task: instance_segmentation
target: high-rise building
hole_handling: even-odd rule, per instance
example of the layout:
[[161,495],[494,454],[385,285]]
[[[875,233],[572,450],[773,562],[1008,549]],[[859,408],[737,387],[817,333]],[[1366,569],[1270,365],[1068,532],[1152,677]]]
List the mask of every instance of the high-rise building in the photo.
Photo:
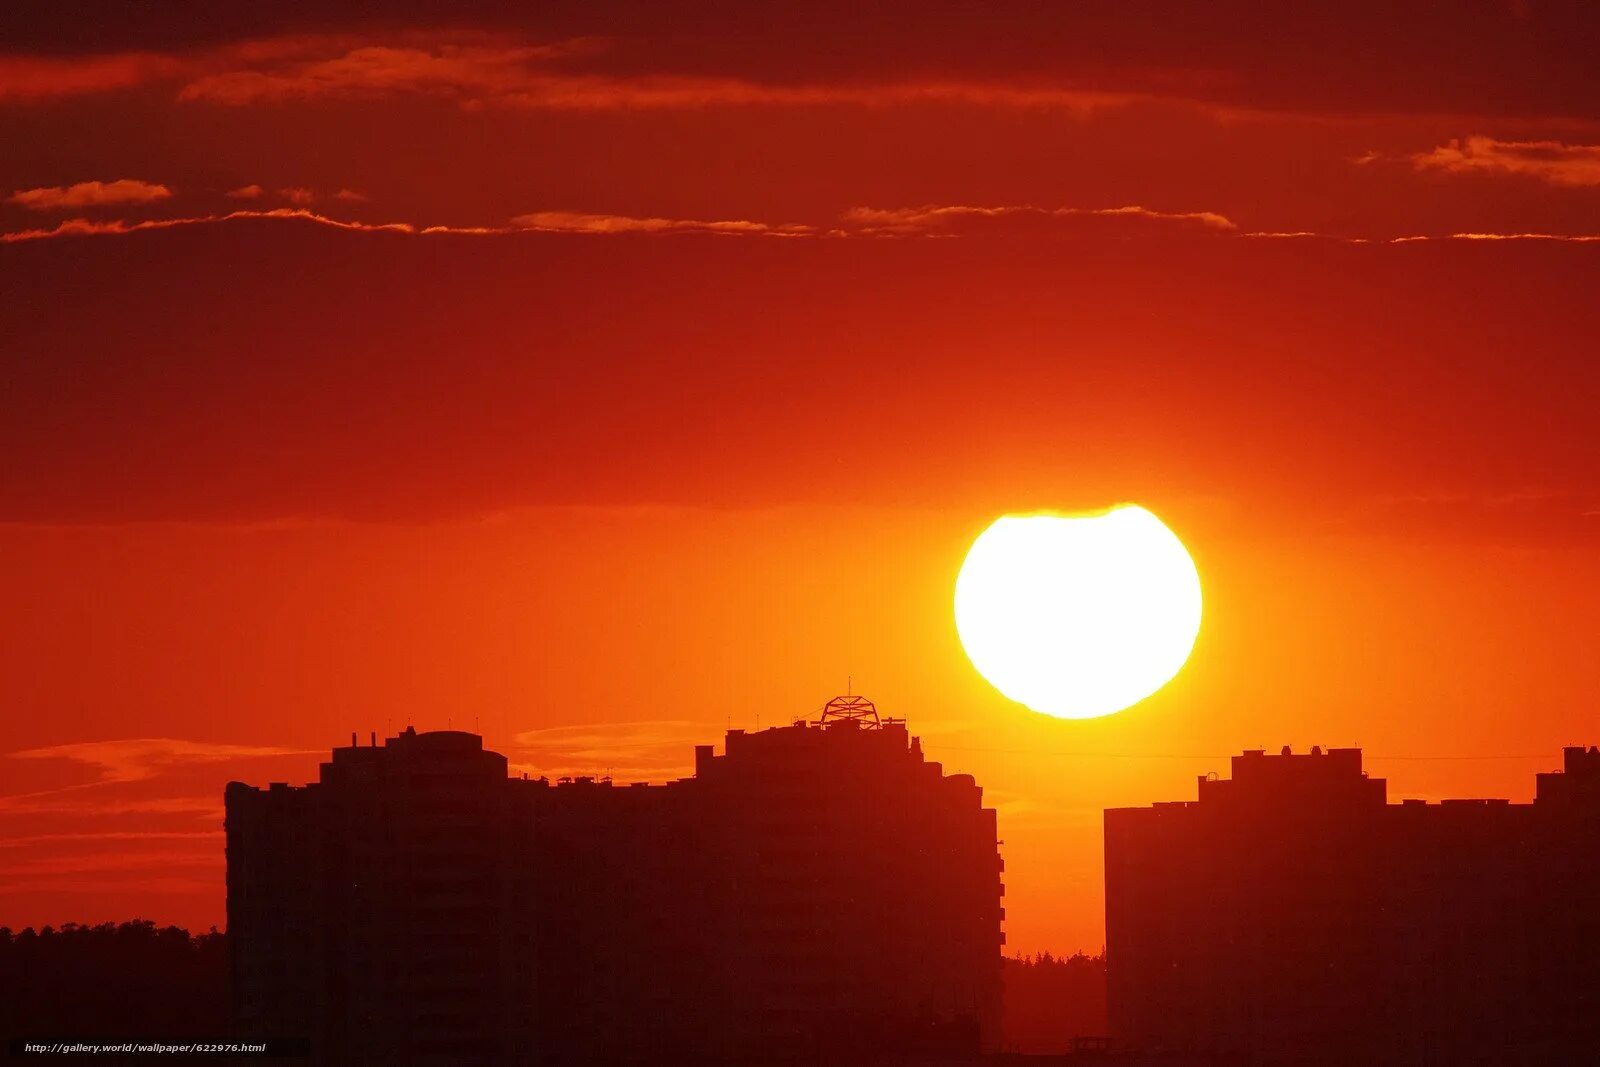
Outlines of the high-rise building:
[[1232,780],[1201,777],[1196,800],[1105,812],[1107,963],[1111,1030],[1117,1041],[1151,1050],[1215,1051],[1266,1063],[1578,1063],[1600,1049],[1600,984],[1593,975],[1600,950],[1600,750],[1566,749],[1564,772],[1539,775],[1533,805],[1494,800],[1386,803],[1386,782],[1365,776],[1359,749],[1314,750],[1310,754],[1247,752],[1232,759]]
[[723,754],[700,745],[693,776],[662,785],[507,777],[507,762],[470,733],[407,731],[383,743],[335,749],[318,782],[303,787],[228,785],[228,908],[238,1032],[310,1037],[321,1058],[336,1062],[591,1061],[885,1057],[918,1052],[969,1053],[997,1042],[1003,909],[995,817],[970,775],[945,775],[898,720],[880,718],[870,702],[850,696],[829,703],[820,720],[754,732],[729,730]]
[[407,731],[383,744],[335,749],[316,783],[299,789],[278,782],[263,790],[232,782],[226,789],[228,924],[232,954],[233,1019],[242,1032],[310,1039],[331,1063],[487,1060],[526,1043],[531,991],[532,915],[525,906],[514,829],[516,811],[504,756],[483,750],[481,738],[467,733]]

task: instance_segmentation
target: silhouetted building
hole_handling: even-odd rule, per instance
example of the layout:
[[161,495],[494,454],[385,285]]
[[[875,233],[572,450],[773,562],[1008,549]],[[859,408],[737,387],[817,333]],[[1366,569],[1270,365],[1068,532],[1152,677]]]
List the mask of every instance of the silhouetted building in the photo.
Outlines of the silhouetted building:
[[1387,804],[1385,781],[1366,777],[1358,748],[1292,754],[1286,747],[1279,756],[1250,750],[1232,759],[1232,780],[1201,777],[1196,800],[1105,812],[1107,955],[1110,1027],[1117,1041],[1152,1050],[1209,1050],[1246,1055],[1254,1062],[1531,1063],[1593,1062],[1600,1043],[1600,749],[1567,748],[1564,772],[1539,775],[1533,805],[1474,799]]
[[820,721],[753,732],[729,730],[723,756],[699,746],[694,776],[662,785],[614,785],[608,780],[507,778],[506,761],[469,733],[407,731],[383,744],[336,749],[317,783],[300,788],[227,786],[228,908],[237,1031],[311,1037],[320,1056],[337,1062],[595,1061],[891,1058],[919,1053],[966,1054],[997,1041],[1003,913],[995,818],[970,775],[945,775],[897,719],[880,719],[870,702],[854,696],[830,702]]

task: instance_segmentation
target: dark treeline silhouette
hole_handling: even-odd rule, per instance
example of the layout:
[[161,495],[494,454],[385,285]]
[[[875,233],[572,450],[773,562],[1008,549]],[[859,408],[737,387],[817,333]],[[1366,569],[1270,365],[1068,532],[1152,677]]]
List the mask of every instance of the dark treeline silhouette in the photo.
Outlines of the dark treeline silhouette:
[[[120,923],[0,930],[0,1037],[141,1035],[173,1037],[226,1034],[227,935],[214,929],[198,935],[176,926],[162,928],[147,920]],[[1077,1040],[1104,1034],[1106,1026],[1104,955],[1057,956],[1047,953],[1004,959],[1004,1049],[1012,1053],[1055,1054],[1070,1050]]]
[[115,924],[46,926],[38,930],[0,928],[0,1029],[7,1042],[20,1037],[129,1036],[221,1036],[227,1031],[227,947],[225,935],[214,930],[198,936],[176,926],[160,928],[148,920]]
[[1047,952],[1028,957],[1006,957],[1003,966],[1003,1023],[1004,1047],[1007,1051],[1030,1054],[1052,1054],[1071,1050],[1080,1039],[1100,1037],[1107,1033],[1106,973],[1104,955],[1089,956],[1081,953],[1058,957]]

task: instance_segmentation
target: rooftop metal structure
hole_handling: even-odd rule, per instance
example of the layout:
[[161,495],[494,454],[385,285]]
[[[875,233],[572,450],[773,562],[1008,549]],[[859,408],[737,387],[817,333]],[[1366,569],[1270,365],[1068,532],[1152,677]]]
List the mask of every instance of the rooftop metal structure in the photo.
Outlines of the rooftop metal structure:
[[886,725],[904,723],[905,719],[880,716],[874,702],[860,695],[847,694],[832,698],[824,704],[816,725],[825,727],[847,723],[858,729],[878,729]]

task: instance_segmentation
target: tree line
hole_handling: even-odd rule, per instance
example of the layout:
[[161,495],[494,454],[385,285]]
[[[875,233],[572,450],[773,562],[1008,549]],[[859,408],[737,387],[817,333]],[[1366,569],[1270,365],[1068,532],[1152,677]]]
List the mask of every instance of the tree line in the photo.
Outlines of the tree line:
[[28,927],[18,932],[0,926],[0,1026],[7,1040],[23,1037],[220,1036],[226,1032],[228,971],[226,936],[215,929],[197,936],[177,926],[159,927],[153,922],[141,920],[119,923]]

